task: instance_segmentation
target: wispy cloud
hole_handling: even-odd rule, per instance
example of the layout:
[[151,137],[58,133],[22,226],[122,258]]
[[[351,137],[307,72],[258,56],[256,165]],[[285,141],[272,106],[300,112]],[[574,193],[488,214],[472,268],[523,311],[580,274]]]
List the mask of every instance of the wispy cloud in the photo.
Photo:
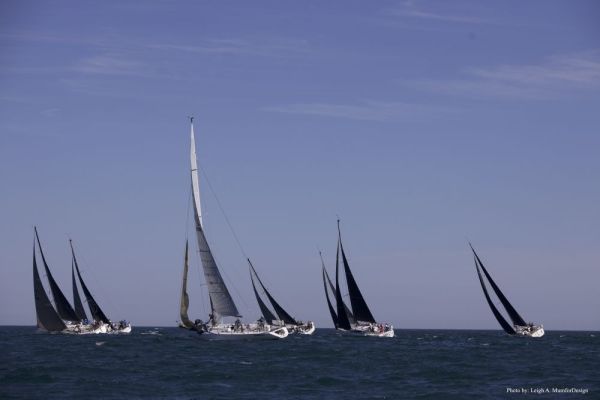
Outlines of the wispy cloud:
[[91,74],[118,75],[147,75],[149,72],[144,64],[138,61],[132,60],[127,57],[115,54],[102,54],[85,58],[79,61],[72,69],[77,72]]
[[402,81],[402,84],[420,89],[441,93],[474,97],[504,97],[534,99],[552,98],[571,90],[584,90],[595,89],[600,86],[600,51],[595,50],[582,53],[563,55],[551,57],[538,64],[520,65],[503,65],[487,68],[469,68],[462,71],[465,78],[452,80],[424,80]]
[[498,22],[471,15],[449,14],[428,11],[416,5],[415,1],[407,1],[400,4],[396,7],[388,10],[388,14],[395,17],[399,17],[426,20],[431,20],[454,23],[483,24],[495,24]]
[[452,113],[453,109],[400,102],[388,102],[366,101],[360,104],[305,103],[277,106],[272,106],[263,108],[264,111],[298,114],[314,115],[359,120],[366,120],[384,122],[389,121],[410,120],[419,119],[441,113]]
[[246,55],[273,56],[287,55],[297,53],[305,53],[308,49],[308,42],[304,40],[263,38],[259,40],[251,40],[230,38],[224,39],[204,39],[196,43],[174,44],[156,44],[148,45],[149,48],[161,50],[174,50],[184,52],[214,54]]

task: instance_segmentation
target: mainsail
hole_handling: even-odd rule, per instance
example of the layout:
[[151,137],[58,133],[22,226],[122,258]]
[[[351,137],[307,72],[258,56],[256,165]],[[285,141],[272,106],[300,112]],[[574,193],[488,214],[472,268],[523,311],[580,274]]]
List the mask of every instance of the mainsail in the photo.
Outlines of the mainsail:
[[[514,325],[522,326],[526,326],[527,324],[524,320],[518,313],[501,291],[492,278],[484,266],[471,244],[469,243],[470,247],[474,254],[476,265],[480,267],[498,298],[504,307]],[[502,322],[498,322],[502,325]]]
[[337,329],[339,324],[336,312],[336,310],[334,309],[328,293],[327,281],[329,281],[329,285],[332,287],[333,286],[326,271],[322,256],[320,251],[319,253],[321,257],[322,265],[322,273],[324,288],[325,293],[329,311],[335,327]]
[[205,279],[209,295],[213,317],[216,321],[225,316],[230,316],[241,317],[220,273],[205,236],[203,228],[201,210],[198,172],[193,124],[193,119],[191,122],[191,150],[190,154],[192,190],[197,239]]
[[37,267],[35,251],[35,244],[34,242],[33,255],[33,273],[34,295],[37,319],[37,326],[48,331],[61,331],[67,328],[66,326],[57,313],[49,299],[42,284]]
[[58,285],[54,279],[51,273],[42,250],[36,226],[34,228],[35,234],[40,252],[43,262],[46,273],[50,286],[57,312],[61,319],[74,322],[79,320],[79,319],[73,308],[68,301]]
[[[248,259],[249,264],[251,269],[251,278],[257,300],[259,297],[255,287],[254,286],[254,277],[255,275],[264,292],[276,313],[278,317],[278,319],[282,321],[286,324],[297,325],[298,323],[295,319],[286,312],[277,302],[268,291],[258,275],[255,270],[250,260]],[[263,310],[260,304],[262,301],[258,299],[259,306],[263,312],[263,316],[268,320],[267,316],[265,315]]]
[[110,320],[108,319],[95,300],[85,284],[81,276],[80,272],[73,248],[72,242],[70,239],[70,244],[72,252],[72,257],[76,270],[79,280],[81,286],[87,301],[87,303],[93,318],[96,321],[100,321],[105,323],[110,324]]
[[189,298],[187,291],[188,260],[188,242],[186,239],[185,253],[184,260],[183,281],[182,286],[180,308],[180,316],[181,322],[184,326],[191,329],[194,325],[188,316]]
[[337,312],[338,328],[345,330],[351,330],[351,325],[349,319],[344,309],[345,306],[342,298],[339,281],[339,258],[340,242],[338,239],[338,245],[336,255],[336,283],[335,292],[337,308]]
[[341,234],[338,220],[339,247],[341,251],[347,283],[353,314],[357,321],[362,321],[372,323],[376,322],[361,293],[350,269],[343,247],[341,239]]
[[254,293],[260,308],[262,314],[267,323],[272,324],[279,319],[274,314],[268,307],[262,299],[258,292],[252,274],[251,270],[251,280],[253,288]]
[[87,316],[76,284],[75,273],[74,260],[72,260],[72,282],[73,294],[74,306],[75,312],[79,320],[82,321],[87,320]]
[[509,334],[515,334],[515,330],[510,325],[504,318],[495,306],[490,297],[480,271],[478,263],[475,257],[475,263],[478,276],[481,285],[487,302],[493,313],[495,317],[500,324],[504,331]]

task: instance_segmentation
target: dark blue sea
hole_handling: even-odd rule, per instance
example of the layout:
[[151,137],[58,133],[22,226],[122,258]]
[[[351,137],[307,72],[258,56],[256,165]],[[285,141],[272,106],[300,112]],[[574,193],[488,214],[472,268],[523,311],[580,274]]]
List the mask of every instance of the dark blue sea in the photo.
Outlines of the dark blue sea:
[[37,333],[34,327],[0,327],[0,399],[341,399],[536,399],[549,398],[572,399],[600,399],[600,332],[547,332],[545,337],[536,340],[508,337],[499,331],[397,330],[394,339],[343,336],[331,329],[320,329],[312,336],[291,336],[284,340],[259,341],[250,339],[235,341],[212,341],[191,332],[176,328],[135,328],[130,336],[92,335],[82,336]]

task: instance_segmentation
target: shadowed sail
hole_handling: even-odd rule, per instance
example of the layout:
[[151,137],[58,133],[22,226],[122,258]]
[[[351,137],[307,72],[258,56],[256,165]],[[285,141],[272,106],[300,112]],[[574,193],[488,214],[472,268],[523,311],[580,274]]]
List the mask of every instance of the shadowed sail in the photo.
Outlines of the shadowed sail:
[[75,311],[68,301],[53,277],[51,273],[42,250],[36,226],[34,228],[35,234],[42,259],[54,301],[58,315],[64,320],[74,322],[79,321],[79,319],[75,312]]
[[[258,292],[256,290],[254,282],[254,278],[255,276],[261,287],[268,299],[276,313],[279,320],[283,321],[286,324],[297,325],[298,323],[294,318],[289,315],[277,302],[268,291],[262,282],[260,278],[256,272],[250,260],[248,258],[248,262],[251,270],[251,278],[255,294],[259,303],[259,306],[263,315],[268,322],[269,318],[264,313],[263,307],[261,306],[262,301],[259,298]],[[269,323],[272,323],[276,320],[273,320]]]
[[212,312],[215,321],[219,321],[223,317],[228,316],[241,317],[220,273],[205,236],[202,223],[202,217],[200,203],[200,197],[198,171],[196,155],[194,131],[192,122],[191,127],[191,150],[190,154],[191,168],[192,191],[197,240],[202,266],[211,304]]
[[180,305],[180,315],[181,323],[184,327],[189,328],[195,327],[194,325],[188,316],[189,301],[189,297],[187,293],[187,287],[188,265],[188,241],[186,240],[185,252],[184,261],[183,280],[182,287]]
[[72,282],[73,294],[74,306],[75,312],[79,320],[82,321],[87,320],[87,316],[77,288],[75,276],[75,271],[74,262],[72,259]]
[[34,242],[33,255],[33,273],[34,295],[38,328],[51,332],[61,331],[67,328],[66,326],[57,313],[46,293],[41,281],[37,267],[35,251],[35,244]]
[[345,305],[342,298],[339,281],[339,259],[340,245],[340,241],[338,238],[338,244],[336,254],[336,280],[335,295],[337,307],[337,312],[338,328],[345,330],[351,330],[351,324],[348,316],[345,311]]
[[110,325],[110,320],[106,316],[98,304],[93,297],[91,293],[85,284],[81,276],[80,272],[73,248],[72,242],[70,239],[70,244],[72,252],[72,257],[76,270],[79,280],[81,286],[87,301],[88,306],[94,320],[103,322]]

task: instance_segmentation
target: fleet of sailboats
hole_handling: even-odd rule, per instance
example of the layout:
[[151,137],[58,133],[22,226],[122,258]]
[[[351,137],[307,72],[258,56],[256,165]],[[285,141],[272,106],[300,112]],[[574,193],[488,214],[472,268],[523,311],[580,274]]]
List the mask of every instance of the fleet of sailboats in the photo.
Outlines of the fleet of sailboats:
[[[70,240],[72,256],[72,277],[74,308],[69,302],[55,280],[50,270],[44,255],[36,227],[34,227],[35,235],[33,253],[33,272],[34,294],[38,328],[45,331],[78,334],[123,333],[131,332],[131,325],[124,320],[114,324],[108,319],[95,300],[84,282],[79,270],[72,243]],[[54,302],[52,303],[42,283],[37,266],[36,249],[36,241]],[[94,321],[88,321],[77,287],[75,276],[76,270],[78,278]]]
[[[202,218],[199,179],[193,119],[190,118],[190,170],[192,203],[198,253],[201,263],[211,311],[206,322],[199,319],[191,320],[188,314],[190,299],[188,292],[188,281],[190,246],[186,239],[185,246],[182,283],[180,297],[180,314],[179,327],[196,332],[204,337],[236,339],[241,338],[263,338],[284,339],[290,334],[311,335],[317,330],[313,321],[305,322],[295,319],[276,301],[259,276],[252,262],[248,258],[251,285],[262,316],[253,323],[242,323],[242,317],[225,283],[207,240]],[[69,302],[52,275],[41,246],[37,228],[34,226],[33,261],[33,280],[37,327],[44,331],[76,334],[129,333],[133,328],[125,320],[115,324],[107,317],[94,298],[82,277],[71,239],[69,242],[72,256],[71,269],[73,305]],[[338,235],[335,265],[335,285],[331,280],[320,251],[323,285],[327,306],[335,328],[340,332],[364,336],[394,338],[394,327],[390,324],[376,321],[361,292],[350,268],[341,238],[340,219],[337,223]],[[485,298],[495,318],[506,333],[515,336],[539,338],[545,334],[543,326],[525,322],[494,281],[470,242],[477,273]],[[44,287],[38,268],[37,250],[39,251],[50,291],[51,297]],[[492,301],[486,280],[510,319],[510,324]],[[77,281],[83,292],[90,315],[89,319],[79,292]]]

